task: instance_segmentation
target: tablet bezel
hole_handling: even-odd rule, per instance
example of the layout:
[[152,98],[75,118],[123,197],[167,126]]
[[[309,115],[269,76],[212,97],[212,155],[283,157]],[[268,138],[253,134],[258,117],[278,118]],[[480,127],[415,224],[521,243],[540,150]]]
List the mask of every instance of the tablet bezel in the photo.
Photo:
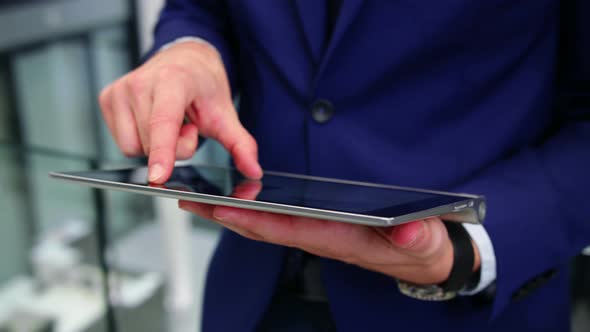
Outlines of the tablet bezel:
[[[48,173],[51,177],[81,184],[100,189],[109,189],[128,192],[197,202],[201,203],[214,204],[277,213],[358,224],[381,227],[387,227],[429,217],[438,216],[446,220],[467,223],[479,224],[484,222],[486,208],[485,197],[476,195],[452,193],[440,191],[345,180],[319,177],[272,171],[263,171],[268,175],[296,178],[312,181],[323,181],[346,184],[411,191],[464,198],[458,201],[394,217],[384,217],[300,206],[242,199],[233,197],[213,195],[180,190],[98,179],[81,175],[82,172],[54,172]],[[134,170],[145,169],[145,167],[90,170],[87,172]],[[222,167],[198,164],[189,166],[224,169],[229,171],[233,169]]]

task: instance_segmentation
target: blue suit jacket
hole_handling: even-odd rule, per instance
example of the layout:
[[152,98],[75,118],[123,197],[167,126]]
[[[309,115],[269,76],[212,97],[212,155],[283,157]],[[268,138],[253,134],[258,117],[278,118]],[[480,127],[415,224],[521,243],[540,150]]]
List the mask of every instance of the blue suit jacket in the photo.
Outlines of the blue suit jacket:
[[[216,46],[224,59],[234,92],[241,92],[241,120],[259,142],[261,166],[268,169],[332,177],[485,194],[490,208],[486,227],[494,245],[497,261],[496,297],[492,304],[477,304],[473,297],[462,297],[449,302],[437,303],[417,301],[400,295],[393,279],[336,261],[323,260],[323,275],[335,321],[340,331],[431,330],[440,328],[458,331],[567,330],[570,315],[566,269],[522,299],[514,300],[514,294],[531,288],[530,280],[552,268],[562,267],[590,241],[590,203],[586,202],[590,168],[590,34],[588,1],[568,2],[567,20],[561,20],[558,0],[514,1],[510,0],[476,1],[465,0],[379,1],[344,0],[331,39],[326,42],[324,1],[300,0],[210,1],[169,0],[163,11],[156,32],[156,48],[181,36],[200,36]],[[281,247],[250,241],[225,231],[212,262],[207,283],[203,331],[252,331],[269,303],[285,251]],[[325,124],[316,123],[310,115],[310,105],[319,98],[332,101],[336,115]]]

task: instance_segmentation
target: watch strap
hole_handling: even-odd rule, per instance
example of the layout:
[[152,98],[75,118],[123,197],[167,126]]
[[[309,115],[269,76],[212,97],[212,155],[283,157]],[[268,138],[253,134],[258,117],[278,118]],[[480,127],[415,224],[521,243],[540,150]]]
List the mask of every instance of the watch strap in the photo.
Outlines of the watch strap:
[[419,285],[410,283],[400,280],[397,281],[399,290],[401,293],[409,297],[425,301],[445,301],[455,298],[458,292],[451,291],[447,291],[443,289],[438,285]]
[[460,223],[454,222],[444,221],[445,226],[453,247],[453,264],[448,279],[439,286],[446,291],[451,291],[455,292],[463,289],[471,282],[473,275],[473,268],[475,257],[470,235]]

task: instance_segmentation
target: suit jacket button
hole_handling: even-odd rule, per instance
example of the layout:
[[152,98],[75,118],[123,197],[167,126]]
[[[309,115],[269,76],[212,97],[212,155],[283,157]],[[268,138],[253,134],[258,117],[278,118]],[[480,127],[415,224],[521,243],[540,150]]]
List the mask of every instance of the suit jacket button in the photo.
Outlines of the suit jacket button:
[[324,99],[321,99],[314,102],[311,109],[312,118],[318,123],[322,124],[327,122],[333,117],[334,113],[334,108],[333,104],[329,101]]

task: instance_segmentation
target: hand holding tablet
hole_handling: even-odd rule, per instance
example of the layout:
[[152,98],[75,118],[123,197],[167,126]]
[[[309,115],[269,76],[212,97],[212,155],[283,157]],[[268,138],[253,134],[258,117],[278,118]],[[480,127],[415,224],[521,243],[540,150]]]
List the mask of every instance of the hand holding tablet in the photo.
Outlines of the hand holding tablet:
[[[363,183],[265,171],[261,180],[248,179],[233,169],[204,166],[180,166],[175,168],[169,180],[160,186],[147,182],[148,170],[144,167],[118,170],[69,173],[51,173],[54,177],[100,188],[120,190],[179,199],[181,208],[216,222],[233,231],[251,239],[299,248],[319,256],[336,259],[405,280],[423,284],[436,283],[446,280],[453,262],[453,250],[441,218],[463,222],[478,223],[484,219],[485,205],[484,197],[462,194],[456,194],[375,184]],[[474,246],[475,260],[474,270],[479,267],[479,256]]]

